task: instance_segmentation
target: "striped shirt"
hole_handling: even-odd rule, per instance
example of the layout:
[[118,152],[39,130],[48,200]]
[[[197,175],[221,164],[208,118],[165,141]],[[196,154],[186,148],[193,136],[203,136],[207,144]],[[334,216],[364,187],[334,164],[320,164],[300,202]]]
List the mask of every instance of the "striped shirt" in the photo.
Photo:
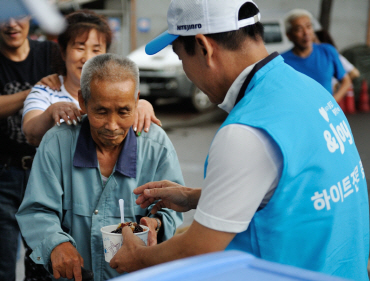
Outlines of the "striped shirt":
[[78,108],[80,108],[77,100],[70,95],[67,91],[64,86],[64,81],[62,76],[58,76],[62,85],[60,91],[50,89],[49,87],[41,85],[36,85],[34,86],[24,102],[23,115],[24,119],[25,114],[33,110],[39,110],[44,111],[51,105],[58,102],[72,102],[76,104]]

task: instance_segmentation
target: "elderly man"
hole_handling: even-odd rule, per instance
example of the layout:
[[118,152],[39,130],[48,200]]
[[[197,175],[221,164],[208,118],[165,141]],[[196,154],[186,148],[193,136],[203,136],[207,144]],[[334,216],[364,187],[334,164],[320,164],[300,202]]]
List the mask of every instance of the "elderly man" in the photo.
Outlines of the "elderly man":
[[366,267],[369,250],[369,218],[366,180],[359,155],[346,118],[333,98],[320,84],[285,64],[283,58],[276,53],[269,55],[263,43],[263,27],[259,21],[259,10],[251,0],[218,1],[214,0],[172,0],[168,12],[168,31],[145,46],[147,53],[152,54],[171,44],[182,63],[187,76],[215,103],[230,114],[216,134],[211,144],[205,166],[205,181],[202,189],[189,188],[166,181],[145,184],[133,191],[141,196],[136,201],[144,208],[160,198],[153,212],[164,206],[179,211],[185,211],[196,208],[193,222],[187,231],[153,247],[143,247],[142,241],[127,231],[123,229],[124,244],[109,264],[118,271],[130,271],[163,262],[195,255],[228,249],[236,249],[248,252],[263,259],[357,280],[368,280]]
[[[287,14],[285,22],[286,33],[289,39],[294,45],[292,49],[282,54],[282,56],[287,64],[288,64],[298,71],[303,73],[320,83],[332,95],[338,103],[345,95],[351,84],[351,79],[346,73],[339,58],[339,55],[335,48],[329,44],[317,44],[313,43],[315,39],[315,35],[312,24],[312,16],[310,12],[302,9],[294,9]],[[333,93],[332,80],[333,76],[340,82],[340,86],[335,93]]]
[[153,180],[167,179],[183,184],[183,180],[175,149],[162,129],[154,125],[149,132],[137,138],[132,128],[138,101],[139,74],[137,66],[131,61],[112,54],[104,54],[90,59],[83,67],[79,97],[80,107],[87,115],[78,126],[67,126],[55,127],[46,133],[36,154],[25,197],[16,216],[23,235],[33,251],[31,258],[37,263],[53,269],[54,278],[66,277],[70,279],[81,280],[81,266],[94,271],[94,280],[106,280],[118,275],[104,260],[104,252],[100,228],[107,225],[118,224],[120,220],[118,200],[122,198],[125,202],[125,220],[138,222],[149,227],[149,245],[155,245],[159,241],[168,240],[182,221],[182,215],[170,210],[164,210],[155,216],[149,215],[151,208],[141,209],[134,204],[135,196],[132,192],[135,187]]

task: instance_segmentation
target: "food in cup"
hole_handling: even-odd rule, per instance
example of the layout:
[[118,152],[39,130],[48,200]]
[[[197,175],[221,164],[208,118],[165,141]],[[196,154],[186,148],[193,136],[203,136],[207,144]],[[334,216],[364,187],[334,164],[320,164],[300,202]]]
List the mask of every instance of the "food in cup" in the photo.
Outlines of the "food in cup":
[[128,222],[124,223],[119,223],[117,229],[114,230],[110,233],[122,233],[122,228],[127,226],[130,227],[134,234],[135,233],[140,233],[144,231],[144,230],[140,225],[135,222]]
[[[109,225],[101,228],[103,243],[105,259],[106,262],[110,262],[111,258],[116,254],[121,247],[123,242],[123,238],[122,234],[118,233],[112,233],[117,230],[117,224],[115,225]],[[137,236],[147,245],[149,227],[142,225],[140,227],[144,230],[141,232],[135,233],[133,234]]]

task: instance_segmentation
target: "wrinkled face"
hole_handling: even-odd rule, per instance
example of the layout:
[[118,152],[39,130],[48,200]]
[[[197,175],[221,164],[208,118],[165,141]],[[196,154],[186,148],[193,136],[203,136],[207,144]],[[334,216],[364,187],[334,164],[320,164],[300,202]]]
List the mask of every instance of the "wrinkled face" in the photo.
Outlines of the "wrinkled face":
[[95,142],[99,145],[107,148],[117,146],[121,144],[126,136],[130,128],[133,124],[137,105],[137,99],[135,99],[135,83],[133,79],[125,79],[127,80],[116,82],[97,80],[93,80],[91,84],[91,97],[87,103],[88,104],[80,104],[82,110],[86,112],[90,123],[91,134]]
[[88,34],[84,34],[77,36],[74,42],[69,42],[65,51],[64,58],[66,65],[67,73],[67,77],[79,85],[79,83],[81,76],[82,67],[87,60],[91,58],[100,54],[106,53],[106,44],[104,36],[95,29],[91,29]]
[[181,60],[184,71],[189,79],[202,91],[208,96],[211,102],[217,104],[222,103],[225,95],[219,91],[220,88],[216,86],[217,79],[213,79],[210,77],[210,72],[208,68],[201,61],[203,58],[200,57],[201,55],[199,51],[192,55],[188,55],[183,45],[179,40],[175,40],[172,45],[174,51],[178,56],[179,60]]
[[302,50],[304,50],[311,47],[315,36],[314,37],[314,32],[312,24],[310,18],[306,16],[304,16],[296,19],[291,22],[292,26],[291,31],[287,34],[289,39],[294,43],[294,45]]
[[30,26],[30,17],[25,17],[21,18],[16,18],[18,19],[10,18],[7,22],[0,24],[0,40],[3,47],[11,49],[16,49],[22,46],[27,38]]

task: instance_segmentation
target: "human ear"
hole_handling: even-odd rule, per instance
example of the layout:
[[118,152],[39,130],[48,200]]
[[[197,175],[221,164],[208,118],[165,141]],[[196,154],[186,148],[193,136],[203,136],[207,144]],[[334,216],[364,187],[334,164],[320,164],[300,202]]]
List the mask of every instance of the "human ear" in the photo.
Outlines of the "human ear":
[[87,113],[86,110],[85,102],[83,98],[81,90],[78,90],[78,97],[79,105],[81,109],[82,114],[86,114]]
[[211,62],[212,57],[214,53],[214,41],[211,40],[213,39],[208,38],[202,34],[198,34],[195,36],[196,44],[196,45],[200,50],[207,63],[208,64],[212,63]]

